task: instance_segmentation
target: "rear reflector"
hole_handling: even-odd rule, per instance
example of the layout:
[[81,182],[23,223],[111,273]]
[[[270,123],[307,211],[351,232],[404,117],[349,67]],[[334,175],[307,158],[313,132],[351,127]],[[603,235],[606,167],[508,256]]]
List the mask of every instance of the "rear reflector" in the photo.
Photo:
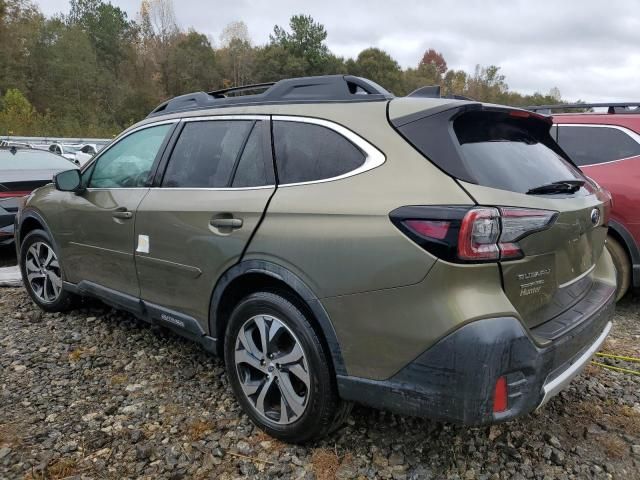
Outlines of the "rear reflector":
[[406,226],[415,232],[425,237],[440,240],[445,238],[449,230],[450,222],[446,221],[416,220],[408,220],[404,222]]
[[495,386],[493,406],[493,412],[498,413],[506,411],[508,407],[508,395],[506,377],[500,376],[496,382]]

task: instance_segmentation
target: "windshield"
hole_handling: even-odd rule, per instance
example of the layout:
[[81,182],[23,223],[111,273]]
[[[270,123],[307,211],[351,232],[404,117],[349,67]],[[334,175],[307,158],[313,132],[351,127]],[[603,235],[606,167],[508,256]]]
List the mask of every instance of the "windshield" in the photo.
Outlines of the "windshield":
[[46,151],[34,150],[29,149],[25,150],[18,149],[15,154],[8,150],[0,150],[0,172],[4,170],[68,170],[74,168],[73,164],[64,158]]

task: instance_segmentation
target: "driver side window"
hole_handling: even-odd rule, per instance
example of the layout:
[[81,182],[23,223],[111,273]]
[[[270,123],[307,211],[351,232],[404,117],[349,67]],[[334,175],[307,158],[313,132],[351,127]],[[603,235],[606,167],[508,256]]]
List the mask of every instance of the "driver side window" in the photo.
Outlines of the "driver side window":
[[125,188],[144,187],[147,181],[157,154],[172,124],[165,124],[144,129],[129,135],[107,150],[95,163],[89,184],[89,188]]

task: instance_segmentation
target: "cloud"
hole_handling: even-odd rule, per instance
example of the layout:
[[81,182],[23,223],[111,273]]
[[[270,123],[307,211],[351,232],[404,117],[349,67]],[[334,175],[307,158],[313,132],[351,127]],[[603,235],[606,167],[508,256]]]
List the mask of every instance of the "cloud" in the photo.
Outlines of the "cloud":
[[[407,0],[394,4],[380,0],[353,2],[326,0],[311,3],[292,0],[237,0],[224,5],[202,0],[175,0],[174,5],[181,28],[193,27],[217,41],[223,28],[231,21],[242,20],[247,24],[254,43],[265,44],[275,24],[286,26],[291,15],[301,13],[310,14],[328,30],[328,44],[333,52],[344,57],[355,57],[362,49],[373,46],[386,50],[404,67],[415,66],[427,48],[434,48],[443,53],[449,67],[472,72],[476,64],[500,66],[511,89],[525,93],[546,92],[553,87],[558,87],[566,99],[595,100],[637,100],[640,53],[637,46],[640,35],[640,11],[635,0],[608,1],[605,6],[601,1],[561,2],[550,0],[481,1]],[[66,0],[40,0],[39,4],[46,14],[69,10]],[[136,0],[110,0],[125,10],[134,19],[141,3]]]

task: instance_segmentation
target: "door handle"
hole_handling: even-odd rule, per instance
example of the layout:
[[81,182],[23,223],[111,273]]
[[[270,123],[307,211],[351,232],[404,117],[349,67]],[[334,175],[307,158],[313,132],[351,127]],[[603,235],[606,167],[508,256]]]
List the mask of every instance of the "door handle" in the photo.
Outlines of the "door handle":
[[242,219],[236,218],[215,218],[210,220],[210,225],[217,228],[223,228],[238,229],[242,227],[243,223]]
[[125,209],[118,209],[111,214],[115,218],[124,219],[128,219],[132,218],[133,214],[132,212]]

